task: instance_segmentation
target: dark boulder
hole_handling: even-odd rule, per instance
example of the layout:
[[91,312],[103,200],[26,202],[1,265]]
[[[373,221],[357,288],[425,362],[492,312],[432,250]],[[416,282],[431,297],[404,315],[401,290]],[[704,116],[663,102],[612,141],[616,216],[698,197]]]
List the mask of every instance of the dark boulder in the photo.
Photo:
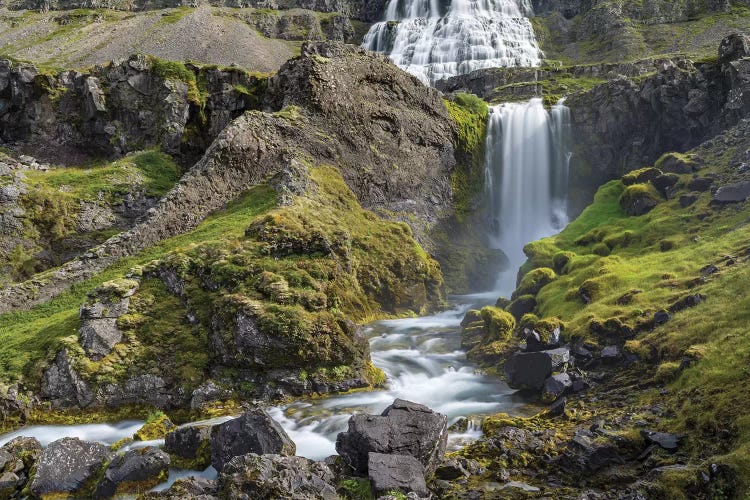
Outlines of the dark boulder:
[[701,294],[692,294],[679,299],[672,304],[667,310],[672,314],[674,314],[683,310],[697,306],[706,300],[706,296]]
[[673,197],[675,187],[678,183],[680,178],[677,174],[671,173],[666,173],[658,176],[651,181],[654,186],[665,198],[669,199]]
[[549,406],[547,411],[548,415],[552,417],[556,417],[564,415],[567,403],[567,398],[562,397]]
[[144,489],[153,486],[166,477],[170,464],[170,459],[168,454],[157,448],[146,447],[146,448],[130,450],[114,458],[105,471],[103,478],[97,487],[94,494],[94,498],[108,498],[120,493],[137,488]]
[[507,306],[506,310],[518,321],[526,314],[533,312],[537,304],[535,297],[531,295],[523,295],[514,300]]
[[187,425],[179,427],[166,435],[165,440],[164,450],[179,459],[192,462],[194,467],[208,466],[210,463],[210,439],[213,426],[203,425]]
[[706,177],[695,177],[688,183],[688,187],[691,191],[702,192],[708,191],[716,180],[712,177]]
[[578,430],[562,454],[557,457],[556,462],[565,471],[578,475],[595,473],[607,467],[625,463],[617,446],[607,441],[595,440],[594,434],[586,430]]
[[224,498],[311,500],[339,500],[334,486],[335,482],[334,474],[324,462],[316,462],[299,456],[261,455],[251,453],[233,458],[225,465],[219,477],[219,488]]
[[410,455],[415,458],[424,466],[426,474],[431,474],[444,455],[447,443],[447,417],[424,406],[397,398],[381,415],[355,415],[350,418],[347,431],[339,434],[336,443],[336,450],[357,473],[366,474],[368,470],[369,453]]
[[211,463],[217,471],[222,471],[225,464],[234,457],[252,453],[261,455],[270,454],[295,455],[296,447],[281,426],[275,421],[263,410],[258,409],[249,411],[237,418],[215,426],[211,434]]
[[511,388],[525,390],[538,391],[543,389],[546,380],[553,372],[562,368],[570,359],[570,351],[564,348],[546,351],[523,353],[517,353],[510,357],[506,363],[504,371],[507,383]]
[[622,352],[619,346],[606,346],[601,350],[600,357],[603,361],[611,362],[619,360],[622,356]]
[[694,204],[699,198],[699,194],[695,193],[687,193],[680,196],[679,201],[681,207],[686,208]]
[[713,200],[718,203],[727,203],[744,202],[750,195],[750,181],[745,181],[719,187],[717,191],[714,193]]
[[653,318],[653,322],[654,326],[656,326],[664,324],[671,320],[671,316],[669,312],[665,310],[662,310],[655,313]]
[[451,481],[458,479],[465,478],[478,473],[482,469],[480,464],[473,460],[460,457],[456,458],[447,459],[436,468],[434,475],[436,479]]
[[40,497],[60,495],[65,496],[83,493],[81,489],[88,485],[112,454],[108,447],[98,443],[88,442],[75,438],[64,438],[50,444],[42,453],[36,464],[36,473],[30,485],[30,492],[35,496]]
[[415,492],[420,498],[430,496],[425,481],[425,471],[422,463],[413,456],[407,455],[384,454],[371,452],[368,457],[368,475],[373,489],[377,495],[385,494],[391,491],[399,491],[403,493]]
[[556,400],[572,389],[573,382],[570,376],[566,373],[553,375],[545,381],[542,396],[547,401],[552,401]]

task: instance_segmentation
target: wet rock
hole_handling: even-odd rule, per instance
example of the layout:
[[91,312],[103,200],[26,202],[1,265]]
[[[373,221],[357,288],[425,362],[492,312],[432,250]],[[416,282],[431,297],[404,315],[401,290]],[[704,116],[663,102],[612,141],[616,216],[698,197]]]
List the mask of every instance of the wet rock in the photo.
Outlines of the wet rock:
[[136,488],[141,489],[153,486],[162,479],[166,478],[170,463],[169,455],[160,449],[147,447],[142,449],[134,449],[115,457],[105,471],[104,476],[94,492],[94,498],[107,498],[126,491],[131,491]]
[[336,450],[351,467],[360,474],[367,474],[369,453],[410,455],[415,458],[424,466],[426,475],[432,473],[444,454],[447,443],[447,417],[431,410],[425,406],[400,399],[396,399],[381,415],[355,415],[350,418],[347,431],[339,434],[336,443]]
[[282,498],[292,500],[306,500],[310,499],[335,500],[339,498],[333,485],[335,481],[334,475],[326,464],[295,456],[261,455],[251,453],[232,458],[224,467],[219,477],[219,488],[225,498],[240,498],[261,499]]
[[524,353],[517,353],[510,357],[505,365],[505,375],[507,383],[511,388],[524,390],[537,391],[543,389],[545,382],[550,375],[564,366],[570,360],[570,352],[566,347],[547,351]]
[[215,426],[211,434],[211,463],[217,471],[222,471],[226,463],[234,457],[252,453],[261,455],[270,454],[295,455],[296,447],[281,426],[275,421],[263,410],[249,410],[240,417]]
[[422,463],[413,456],[407,455],[384,454],[371,452],[368,457],[368,476],[376,494],[383,494],[393,490],[405,493],[413,492],[422,497],[429,495],[425,480],[425,471]]
[[542,396],[545,401],[554,401],[565,394],[572,389],[573,382],[569,374],[565,373],[553,375],[545,381]]
[[673,452],[677,450],[683,437],[675,434],[645,430],[641,430],[641,434],[647,443],[655,444],[666,450]]
[[164,450],[170,454],[185,460],[194,462],[195,468],[204,467],[208,466],[211,462],[210,451],[210,442],[213,426],[193,425],[186,425],[179,427],[166,435],[165,440]]
[[718,203],[727,203],[744,202],[750,195],[750,181],[741,182],[722,186],[714,193],[713,200]]
[[108,447],[98,443],[87,442],[76,438],[64,438],[50,444],[42,453],[36,464],[36,473],[31,483],[30,488],[31,493],[38,497],[61,495],[59,496],[75,495],[93,479],[103,465],[112,456]]

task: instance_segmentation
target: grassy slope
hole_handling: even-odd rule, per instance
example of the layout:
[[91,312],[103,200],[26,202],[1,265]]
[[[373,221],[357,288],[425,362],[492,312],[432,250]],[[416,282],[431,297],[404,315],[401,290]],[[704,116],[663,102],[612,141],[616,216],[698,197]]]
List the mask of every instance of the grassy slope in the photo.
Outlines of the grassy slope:
[[[622,27],[602,37],[585,36],[580,39],[573,39],[556,29],[556,25],[550,16],[536,17],[532,19],[536,33],[547,60],[569,65],[574,64],[586,64],[602,62],[619,62],[654,57],[682,55],[698,60],[716,57],[716,48],[723,37],[731,33],[747,31],[750,21],[750,8],[735,3],[730,12],[699,15],[692,19],[682,22],[655,24],[649,24],[624,17]],[[573,27],[581,22],[581,15],[572,20]]]
[[[747,367],[750,362],[750,299],[748,250],[750,246],[749,209],[747,203],[721,207],[709,204],[711,193],[703,193],[693,207],[681,208],[677,199],[662,202],[647,215],[632,218],[624,213],[618,202],[625,188],[619,179],[601,187],[594,202],[558,236],[529,244],[526,249],[531,258],[526,270],[536,266],[552,267],[554,258],[567,251],[572,258],[555,281],[541,289],[537,296],[539,317],[557,317],[566,322],[565,336],[569,339],[583,339],[600,345],[619,344],[639,356],[638,372],[646,388],[638,397],[643,404],[665,403],[676,417],[662,424],[665,430],[685,433],[689,436],[687,448],[694,460],[732,464],[744,483],[742,492],[750,486],[750,420],[742,409],[750,405]],[[725,181],[736,179],[736,155],[746,149],[747,142],[727,147],[719,140],[715,145],[697,150],[709,166],[701,174],[711,173]],[[656,312],[666,308],[682,297],[698,292],[708,299],[697,307],[676,313],[671,321],[655,328],[645,327]],[[605,336],[592,333],[591,323],[613,320],[641,331],[633,338],[611,334]],[[719,272],[703,278],[701,269],[708,265],[717,265]],[[593,295],[593,301],[587,305],[579,297],[581,287]],[[631,290],[640,290],[627,305],[618,300]],[[679,489],[696,479],[691,476],[681,479]],[[691,175],[681,177],[682,194]],[[685,358],[693,364],[685,369],[679,368]],[[663,383],[668,389],[666,395],[659,389]]]

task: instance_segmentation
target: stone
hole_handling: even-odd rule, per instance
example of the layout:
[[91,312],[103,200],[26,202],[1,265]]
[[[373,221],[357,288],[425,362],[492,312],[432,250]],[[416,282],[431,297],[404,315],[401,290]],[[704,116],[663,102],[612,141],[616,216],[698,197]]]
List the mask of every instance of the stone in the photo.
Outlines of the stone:
[[552,359],[547,355],[542,352],[533,352],[531,353],[517,353],[513,355],[506,361],[504,370],[507,384],[512,388],[523,390],[537,391],[542,389],[546,380],[553,372]]
[[62,496],[75,495],[94,478],[105,462],[109,460],[112,454],[109,448],[99,443],[83,441],[77,438],[64,438],[53,442],[44,450],[36,464],[36,471],[30,486],[30,491],[35,497],[53,496],[58,495]]
[[219,488],[224,498],[270,499],[274,498],[294,500],[338,500],[339,497],[334,486],[336,479],[327,464],[296,456],[260,455],[251,453],[232,458],[224,467],[219,476]]
[[225,464],[234,457],[252,453],[261,455],[270,454],[294,455],[296,451],[295,445],[280,425],[269,416],[264,410],[258,409],[245,412],[242,416],[214,426],[211,433],[211,463],[217,471],[222,471]]
[[713,196],[713,200],[718,203],[729,203],[744,202],[750,195],[750,181],[744,181],[719,187]]
[[50,400],[53,407],[61,408],[78,407],[85,407],[92,403],[95,397],[93,392],[71,364],[69,353],[67,349],[62,349],[57,354],[51,366],[44,372],[41,390],[42,396]]
[[365,475],[368,470],[369,453],[396,454],[409,455],[417,459],[423,466],[427,475],[432,473],[444,455],[447,443],[447,417],[422,405],[400,399],[396,399],[381,415],[354,415],[349,419],[348,430],[339,434],[336,441],[336,449],[339,454],[356,472]]
[[679,181],[679,175],[671,173],[667,173],[658,176],[651,181],[654,186],[661,193],[668,199],[673,198],[673,190]]
[[212,402],[225,400],[230,398],[232,394],[229,390],[222,388],[212,381],[209,380],[197,388],[193,391],[190,403],[191,409],[197,410],[201,408],[204,404]]
[[674,314],[681,311],[686,309],[695,307],[701,304],[706,300],[706,296],[701,294],[693,294],[681,298],[674,302],[668,309],[669,313]]
[[656,326],[664,324],[671,320],[671,316],[669,312],[663,310],[655,313],[653,319],[653,324]]
[[451,459],[443,462],[437,467],[434,473],[435,478],[443,480],[452,481],[458,479],[467,477],[472,474],[464,468],[458,459]]
[[544,400],[553,401],[559,398],[572,389],[573,383],[570,376],[566,373],[553,375],[545,381],[542,396]]
[[680,196],[679,201],[681,207],[686,208],[692,205],[699,199],[699,195],[696,193],[687,193]]
[[683,437],[675,434],[645,430],[641,430],[641,434],[647,443],[655,444],[666,450],[673,452],[677,450]]
[[79,313],[81,323],[78,331],[81,345],[88,356],[93,360],[98,361],[111,352],[112,348],[122,339],[122,333],[117,326],[117,319],[128,312],[131,295],[135,293],[139,286],[137,282],[130,280],[122,280],[103,284],[89,295],[89,300],[81,306]]
[[193,461],[197,460],[196,466],[208,466],[210,463],[210,445],[213,426],[207,425],[189,425],[181,426],[166,435],[165,439],[164,450],[170,454],[185,460]]
[[113,496],[117,493],[122,493],[129,490],[123,491],[121,487],[124,486],[130,490],[137,486],[144,487],[151,487],[166,477],[170,464],[170,459],[167,453],[157,448],[146,447],[139,449],[130,450],[123,454],[116,456],[110,463],[105,471],[104,476],[98,485],[94,493],[94,498],[108,498]]
[[601,359],[605,361],[611,361],[616,360],[620,358],[622,354],[621,349],[617,346],[607,346],[602,349],[600,355]]
[[216,481],[197,476],[183,479],[179,479],[167,490],[156,492],[148,492],[138,498],[152,499],[156,498],[172,500],[182,500],[186,499],[197,500],[219,500],[219,494]]
[[425,497],[429,495],[425,480],[425,471],[422,463],[413,456],[405,455],[385,454],[370,452],[368,458],[368,474],[372,487],[376,494],[383,494],[392,491],[399,491],[403,493],[415,492],[419,497]]
[[750,36],[739,33],[735,33],[726,37],[721,41],[718,52],[720,64],[726,64],[735,60],[750,56]]
[[709,190],[716,180],[712,177],[695,177],[688,183],[688,187],[691,191],[700,192],[704,192]]
[[567,398],[564,397],[557,399],[554,403],[549,406],[548,410],[548,414],[552,417],[556,417],[564,415],[567,403]]

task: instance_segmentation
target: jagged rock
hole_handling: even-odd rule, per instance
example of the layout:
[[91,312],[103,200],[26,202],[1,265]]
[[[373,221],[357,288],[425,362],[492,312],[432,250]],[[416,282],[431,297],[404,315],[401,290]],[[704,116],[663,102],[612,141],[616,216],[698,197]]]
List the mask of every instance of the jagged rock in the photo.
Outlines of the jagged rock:
[[744,181],[719,187],[713,196],[713,200],[718,203],[729,203],[744,202],[750,195],[750,182]]
[[109,498],[118,493],[144,487],[153,486],[160,478],[165,477],[170,465],[169,455],[160,449],[147,447],[147,448],[130,450],[123,454],[115,457],[106,468],[103,478],[98,485],[94,493],[94,498]]
[[430,495],[425,480],[425,471],[422,463],[413,456],[407,455],[385,454],[370,452],[368,458],[368,476],[376,494],[382,494],[392,491],[399,491],[404,493],[413,492],[422,497]]
[[203,465],[207,466],[210,461],[210,439],[213,426],[209,425],[189,425],[181,426],[166,435],[165,440],[164,450],[171,454],[183,459],[192,461],[196,459],[199,463],[198,466]]
[[566,347],[547,351],[523,353],[517,353],[510,357],[506,363],[504,371],[507,383],[511,388],[524,390],[537,391],[543,389],[546,380],[553,372],[562,368],[570,359],[570,352]]
[[722,40],[720,44],[718,53],[720,64],[726,64],[735,60],[750,56],[750,36],[744,34],[739,33],[730,35]]
[[573,382],[570,376],[566,373],[562,373],[560,374],[553,375],[545,381],[542,395],[545,400],[550,401],[554,401],[573,388]]
[[30,486],[30,492],[37,497],[53,496],[58,495],[64,496],[71,495],[75,496],[95,476],[102,466],[111,456],[111,450],[102,444],[83,441],[76,438],[63,438],[50,444],[42,453],[36,464],[36,471]]
[[641,434],[645,440],[649,443],[655,444],[669,451],[676,451],[679,447],[680,442],[683,437],[679,435],[668,433],[645,430],[641,430]]
[[106,283],[89,294],[89,301],[81,306],[79,314],[81,321],[79,329],[80,342],[89,357],[93,360],[98,361],[111,352],[112,348],[122,339],[122,333],[117,326],[117,319],[128,311],[131,296],[138,290],[138,282],[130,280],[121,280],[117,282]]
[[251,453],[232,458],[224,467],[219,477],[220,491],[228,498],[254,498],[263,499],[282,498],[292,500],[338,500],[338,496],[334,487],[335,479],[333,474],[326,464],[295,456],[261,455]]
[[63,348],[56,356],[52,364],[45,372],[42,381],[41,394],[50,400],[53,406],[64,408],[77,406],[84,408],[94,401],[94,394],[87,384],[72,366],[68,350]]
[[360,474],[367,474],[369,453],[398,454],[414,456],[424,467],[427,475],[432,473],[445,452],[447,441],[447,417],[431,410],[425,406],[400,399],[396,399],[381,415],[354,415],[349,419],[348,430],[339,434],[336,441],[336,450],[351,467]]
[[226,463],[234,457],[252,453],[263,455],[268,454],[294,455],[296,447],[281,426],[275,421],[263,410],[249,410],[239,417],[213,427],[211,435],[211,463],[217,471],[222,471]]
[[526,352],[532,352],[548,350],[558,346],[560,342],[561,329],[557,326],[549,335],[549,339],[545,342],[540,334],[535,329],[529,332],[526,337]]

